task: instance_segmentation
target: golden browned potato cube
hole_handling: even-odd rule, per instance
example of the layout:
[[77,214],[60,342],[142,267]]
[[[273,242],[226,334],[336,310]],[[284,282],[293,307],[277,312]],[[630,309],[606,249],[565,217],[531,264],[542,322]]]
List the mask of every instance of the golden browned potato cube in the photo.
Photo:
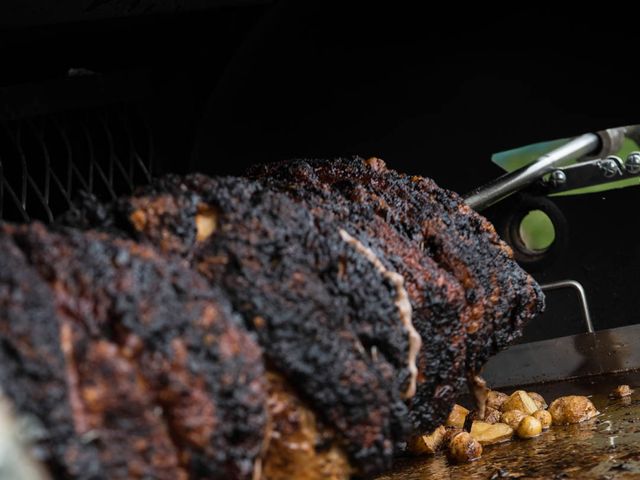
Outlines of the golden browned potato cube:
[[474,421],[481,421],[492,424],[500,421],[501,413],[500,411],[490,407],[485,407],[485,414],[483,418],[480,418],[477,410],[472,411],[467,417],[466,422],[470,419]]
[[463,428],[465,422],[466,416],[469,414],[469,410],[457,404],[455,404],[451,412],[446,421],[445,425],[451,427]]
[[532,438],[538,436],[542,431],[542,426],[539,420],[532,416],[525,416],[521,421],[516,431],[518,436],[523,439]]
[[522,390],[518,390],[513,393],[503,404],[501,408],[502,412],[506,412],[510,410],[518,410],[528,415],[532,414],[539,409],[538,407],[528,394]]
[[546,410],[540,410],[536,411],[532,416],[538,420],[540,421],[543,430],[547,429],[551,426],[552,422],[552,417],[550,413]]
[[634,390],[629,387],[631,386],[627,385],[620,385],[614,389],[610,395],[610,397],[615,398],[622,398],[627,397],[633,394]]
[[527,393],[537,406],[539,410],[543,410],[547,409],[548,405],[544,398],[539,394],[535,392],[527,392]]
[[501,420],[500,418],[501,423],[504,423],[508,425],[513,429],[517,429],[519,425],[521,420],[526,416],[524,413],[519,410],[510,410],[505,412],[501,415]]
[[599,413],[591,401],[587,397],[572,395],[558,398],[552,402],[548,410],[552,417],[554,425],[566,425],[579,423],[590,419],[594,417]]
[[461,463],[468,462],[478,459],[482,454],[482,445],[467,432],[462,431],[453,437],[449,445],[448,455],[453,461]]
[[492,408],[498,410],[500,410],[505,401],[510,397],[506,394],[498,391],[490,390],[487,396],[487,400],[486,404],[487,408]]
[[447,431],[444,426],[440,426],[431,433],[432,434],[415,436],[410,439],[407,444],[407,450],[414,455],[430,455],[434,454],[443,446]]
[[514,430],[510,426],[503,423],[496,423],[492,424],[480,421],[474,421],[472,425],[470,433],[473,438],[480,442],[483,446],[507,441],[512,438]]

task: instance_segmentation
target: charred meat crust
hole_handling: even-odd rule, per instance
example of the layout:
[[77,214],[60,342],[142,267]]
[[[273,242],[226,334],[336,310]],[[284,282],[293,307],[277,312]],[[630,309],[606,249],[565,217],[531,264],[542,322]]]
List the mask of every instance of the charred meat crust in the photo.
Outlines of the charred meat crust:
[[473,378],[488,358],[520,336],[525,323],[543,309],[544,297],[537,284],[513,260],[511,250],[498,236],[490,223],[467,206],[457,194],[440,188],[430,179],[402,174],[387,168],[383,161],[374,158],[367,160],[358,157],[350,159],[290,161],[257,166],[249,174],[307,203],[310,207],[324,209],[327,204],[345,202],[356,211],[355,218],[370,209],[399,235],[420,248],[424,254],[450,275],[443,283],[450,285],[452,276],[465,291],[465,307],[459,314],[448,295],[438,295],[446,301],[412,297],[415,311],[420,312],[420,306],[443,305],[439,311],[418,316],[416,324],[426,342],[420,366],[428,381],[419,396],[428,401],[415,405],[422,410],[413,414],[415,426],[435,428],[450,407],[454,393],[464,386],[464,377]]
[[6,235],[0,235],[0,328],[0,383],[4,396],[10,400],[16,410],[35,419],[43,431],[34,441],[34,456],[45,463],[52,475],[58,478],[100,478],[100,465],[97,446],[90,442],[83,443],[74,428],[74,413],[71,405],[66,376],[65,361],[61,347],[59,331],[53,294],[45,283],[29,266],[22,253]]
[[[454,193],[442,189],[428,179],[400,174],[387,168],[380,159],[353,159],[294,161],[256,167],[250,174],[251,180],[236,178],[209,178],[200,175],[168,176],[106,207],[86,198],[76,219],[66,218],[67,223],[100,228],[156,247],[185,261],[226,293],[249,327],[255,331],[271,363],[342,439],[352,462],[362,473],[372,473],[388,466],[394,443],[404,436],[406,408],[398,395],[407,387],[407,338],[393,301],[393,287],[367,259],[339,238],[341,228],[379,258],[385,269],[402,274],[413,312],[413,322],[422,337],[417,394],[407,401],[412,428],[425,433],[443,422],[458,392],[476,375],[488,357],[519,337],[524,323],[543,309],[543,295],[533,280],[514,263],[511,252],[484,218],[474,212]],[[207,212],[206,222],[199,222],[202,211]]]
[[[199,242],[194,234],[185,235],[180,252],[170,246],[167,252],[178,253],[212,282],[224,290],[249,327],[255,331],[267,356],[274,366],[342,439],[352,463],[365,474],[389,467],[395,444],[407,433],[407,411],[401,397],[409,382],[408,356],[409,339],[394,301],[395,288],[374,265],[340,237],[338,225],[332,220],[314,216],[287,197],[246,179],[232,178],[213,179],[198,175],[185,177],[168,176],[131,197],[122,199],[113,208],[109,225],[127,225],[122,229],[134,238],[162,248],[163,240],[178,231],[195,230],[195,221],[202,204],[218,213],[216,230],[208,239]],[[159,209],[159,198],[176,198],[184,207],[176,214],[172,208]],[[159,216],[163,218],[140,225],[130,220],[140,211],[144,217]]]
[[[32,355],[40,357],[46,348],[58,348],[55,379],[64,371],[70,372],[70,378],[60,380],[64,399],[61,405],[68,405],[74,431],[68,434],[87,439],[95,452],[93,462],[106,477],[161,478],[251,478],[253,463],[260,452],[265,427],[266,387],[260,350],[235,319],[223,296],[197,275],[176,262],[165,262],[152,250],[128,241],[111,239],[103,233],[68,231],[50,232],[39,224],[21,227],[3,226],[0,237],[23,257],[23,268],[2,269],[18,277],[24,272],[36,280],[46,298],[48,327],[52,337],[46,347],[42,341],[34,340]],[[56,446],[52,444],[53,457],[62,463],[77,464],[75,451],[55,453]],[[50,414],[39,405],[29,409],[17,394],[8,393],[16,405],[49,418]],[[38,317],[25,308],[23,322],[30,330]],[[51,417],[52,428],[60,428],[59,423]]]
[[[466,323],[469,336],[468,367],[477,371],[488,357],[520,336],[524,323],[542,310],[545,297],[530,276],[514,263],[511,250],[497,235],[494,228],[486,219],[475,212],[455,193],[440,188],[430,179],[402,174],[387,168],[383,161],[374,158],[367,160],[357,157],[349,159],[297,161],[312,169],[321,184],[353,202],[370,202],[377,205],[377,214],[385,218],[409,239],[420,244],[427,254],[459,281],[465,290],[469,318]],[[260,176],[287,177],[292,162],[284,162],[259,167]]]
[[416,396],[408,401],[413,429],[418,432],[428,432],[443,423],[457,394],[465,385],[466,318],[469,314],[464,308],[464,290],[456,278],[441,267],[420,248],[420,244],[410,238],[389,219],[385,211],[385,200],[375,195],[353,197],[325,182],[317,175],[312,164],[302,161],[294,161],[280,164],[259,166],[254,168],[252,175],[270,188],[287,194],[310,210],[317,217],[328,217],[365,235],[370,247],[382,253],[379,258],[390,268],[403,276],[413,309],[413,322],[424,342],[418,360],[419,376]]

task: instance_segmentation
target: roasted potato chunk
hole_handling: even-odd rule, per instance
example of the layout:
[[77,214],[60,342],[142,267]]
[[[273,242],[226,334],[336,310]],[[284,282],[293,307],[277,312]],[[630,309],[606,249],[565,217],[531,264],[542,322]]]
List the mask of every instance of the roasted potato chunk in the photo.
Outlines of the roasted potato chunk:
[[472,425],[470,433],[473,438],[480,442],[482,446],[508,441],[512,438],[514,431],[510,426],[503,423],[496,423],[492,424],[480,421],[474,421]]
[[539,420],[532,416],[525,416],[520,422],[516,431],[518,437],[525,439],[532,438],[537,436],[541,434],[542,430],[542,426]]
[[544,398],[539,394],[535,392],[526,392],[529,396],[534,402],[538,407],[538,410],[546,410],[548,406],[548,405]]
[[505,401],[510,397],[506,394],[498,391],[490,390],[487,396],[487,400],[486,404],[487,408],[491,408],[493,409],[500,410]]
[[546,430],[551,426],[552,422],[552,417],[550,413],[546,410],[540,410],[536,411],[532,416],[538,420],[540,421],[543,430]]
[[500,418],[501,423],[504,423],[508,425],[513,429],[517,429],[519,425],[521,420],[526,416],[524,413],[519,410],[510,410],[505,412],[501,415],[501,420]]
[[522,390],[518,390],[513,393],[503,404],[501,408],[502,412],[506,412],[512,410],[518,410],[528,415],[532,414],[539,409],[535,402],[531,398],[526,392]]
[[446,432],[444,436],[444,440],[443,442],[445,447],[448,447],[449,444],[453,438],[454,437],[459,433],[463,431],[461,428],[455,427],[446,427]]
[[618,398],[618,399],[622,398],[627,397],[633,394],[634,390],[629,387],[631,386],[627,385],[620,385],[617,387],[611,392],[610,397],[613,398]]
[[433,455],[444,446],[447,431],[444,426],[440,426],[428,435],[422,435],[416,436],[410,439],[407,444],[407,451],[415,455]]
[[463,428],[465,421],[466,417],[469,413],[469,410],[462,406],[457,404],[455,404],[453,408],[446,421],[445,425],[450,427]]
[[586,397],[573,395],[558,398],[552,402],[549,408],[549,412],[552,417],[554,425],[566,425],[579,423],[590,419],[594,417],[599,413],[591,401]]
[[479,459],[482,454],[482,445],[467,432],[462,431],[453,437],[449,445],[448,454],[451,460],[460,463],[468,462]]

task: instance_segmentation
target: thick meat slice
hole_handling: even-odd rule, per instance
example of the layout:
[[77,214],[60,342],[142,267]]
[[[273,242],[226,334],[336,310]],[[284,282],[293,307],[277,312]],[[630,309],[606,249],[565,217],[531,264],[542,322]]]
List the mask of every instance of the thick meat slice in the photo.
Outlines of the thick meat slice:
[[375,254],[363,256],[362,247],[368,243],[363,232],[348,232],[348,226],[314,215],[286,196],[244,179],[230,178],[212,179],[194,174],[185,178],[168,177],[103,211],[105,215],[83,214],[80,219],[97,219],[104,228],[119,229],[139,240],[153,244],[168,252],[179,253],[212,282],[225,290],[236,308],[255,331],[271,363],[339,436],[355,467],[363,473],[370,473],[389,466],[394,447],[406,434],[407,410],[401,398],[412,395],[416,379],[415,363],[417,335],[399,300],[406,291],[395,274],[386,270]]
[[438,425],[443,424],[456,397],[466,386],[466,330],[470,314],[469,309],[465,308],[464,290],[456,278],[442,268],[420,247],[419,243],[410,239],[383,215],[379,215],[379,206],[377,201],[354,202],[321,180],[311,165],[305,162],[297,161],[277,166],[273,176],[270,166],[255,166],[253,175],[271,188],[286,193],[307,208],[317,218],[326,218],[357,232],[367,239],[368,247],[380,253],[379,258],[390,269],[402,275],[410,299],[413,312],[413,322],[425,343],[418,357],[419,376],[416,395],[407,401],[411,408],[411,417],[414,429],[421,433],[430,432]]
[[280,182],[294,181],[301,168],[308,177],[312,172],[315,186],[338,193],[351,203],[374,205],[377,213],[411,241],[418,243],[425,252],[459,281],[465,290],[469,316],[466,320],[467,342],[467,367],[471,377],[478,371],[487,358],[519,337],[526,322],[537,315],[543,308],[543,295],[536,282],[514,262],[511,249],[498,237],[492,225],[484,218],[469,208],[457,194],[440,188],[430,179],[402,174],[387,168],[382,160],[354,158],[329,161],[320,160],[287,162],[265,165],[254,171],[254,175],[277,178]]
[[[82,446],[89,445],[97,458],[93,463],[106,478],[250,478],[262,447],[266,420],[266,386],[260,351],[239,325],[223,297],[199,276],[175,262],[165,262],[152,250],[124,240],[113,240],[103,234],[69,231],[49,232],[37,224],[23,227],[3,226],[0,235],[4,242],[20,249],[23,260],[22,269],[10,268],[11,275],[19,277],[22,271],[37,271],[48,287],[41,287],[48,297],[45,302],[52,312],[47,321],[52,332],[48,344],[35,339],[28,347],[17,346],[17,351],[47,363],[47,348],[59,351],[57,371],[66,376],[61,405],[69,405],[71,437],[79,439]],[[19,396],[10,395],[18,407],[47,418],[54,428],[59,428],[57,419],[49,419],[48,411],[37,405],[30,409]],[[67,451],[52,456],[64,462],[75,464],[74,453]],[[23,327],[32,329],[35,316],[25,309]]]
[[34,457],[43,461],[55,478],[101,478],[98,445],[92,442],[84,442],[74,429],[74,405],[71,400],[73,388],[66,379],[67,370],[61,346],[59,325],[52,292],[36,273],[32,270],[19,250],[7,235],[0,235],[0,347],[0,387],[20,415],[31,418],[33,423],[41,425],[42,432],[34,437]]

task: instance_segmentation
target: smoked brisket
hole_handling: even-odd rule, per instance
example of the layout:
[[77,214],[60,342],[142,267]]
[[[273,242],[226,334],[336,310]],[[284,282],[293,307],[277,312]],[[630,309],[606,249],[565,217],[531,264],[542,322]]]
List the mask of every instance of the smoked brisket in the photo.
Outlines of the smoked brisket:
[[113,239],[101,233],[66,230],[50,231],[38,223],[26,226],[1,226],[0,243],[3,252],[0,273],[0,377],[3,390],[19,412],[33,415],[44,425],[47,435],[40,443],[41,455],[58,478],[218,478],[251,478],[266,432],[266,382],[260,349],[242,327],[222,294],[178,262],[166,262],[153,250],[130,241]]

